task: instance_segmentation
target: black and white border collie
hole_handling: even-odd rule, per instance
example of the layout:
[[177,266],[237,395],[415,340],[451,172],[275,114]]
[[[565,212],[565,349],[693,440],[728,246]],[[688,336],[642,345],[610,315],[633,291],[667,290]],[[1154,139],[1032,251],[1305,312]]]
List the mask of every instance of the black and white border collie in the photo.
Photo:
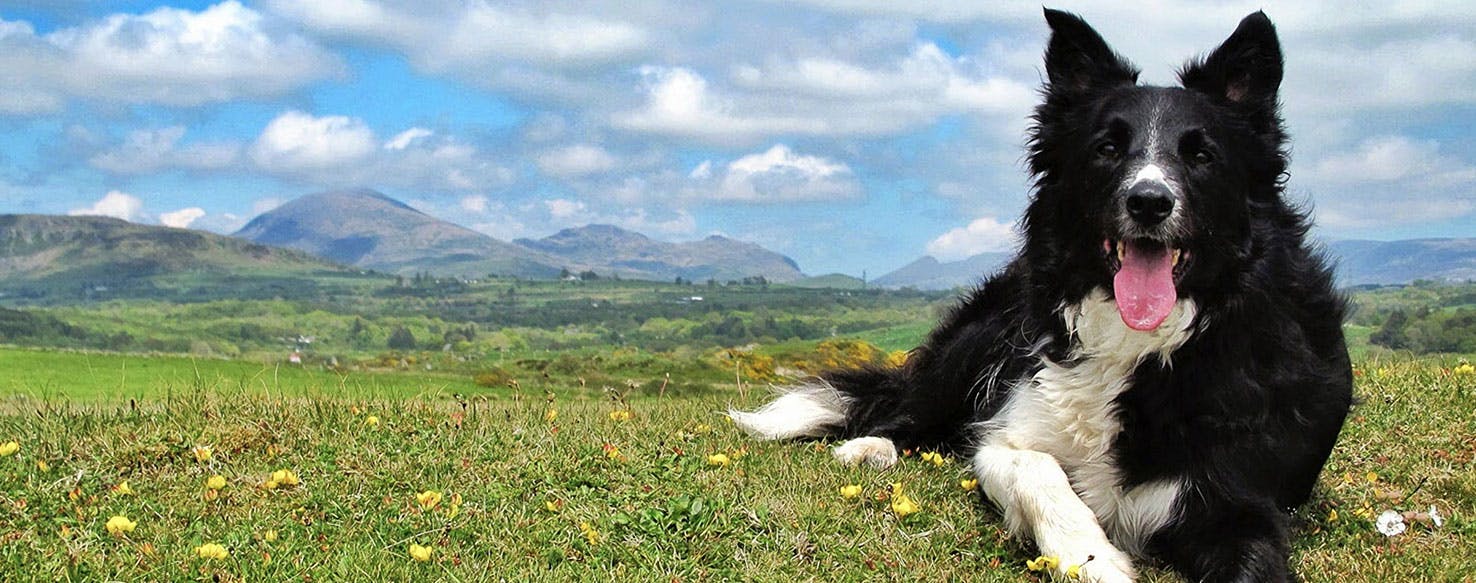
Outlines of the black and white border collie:
[[832,371],[810,384],[792,387],[758,411],[729,413],[741,428],[761,439],[840,438],[835,459],[885,468],[898,461],[898,448],[943,448],[967,456],[987,498],[999,507],[1009,529],[1058,559],[1061,571],[1078,564],[1083,581],[1133,581],[1133,557],[1164,562],[1194,581],[1284,581],[1293,579],[1288,557],[1289,510],[1307,500],[1351,405],[1351,371],[1341,327],[1345,307],[1324,260],[1304,240],[1309,220],[1282,196],[1287,157],[1277,95],[1284,68],[1274,25],[1260,12],[1247,16],[1224,44],[1180,70],[1181,87],[1138,86],[1137,71],[1075,14],[1046,10],[1051,36],[1044,60],[1048,77],[1030,135],[1029,160],[1036,187],[1023,221],[1024,241],[1016,259],[961,301],[900,368]]

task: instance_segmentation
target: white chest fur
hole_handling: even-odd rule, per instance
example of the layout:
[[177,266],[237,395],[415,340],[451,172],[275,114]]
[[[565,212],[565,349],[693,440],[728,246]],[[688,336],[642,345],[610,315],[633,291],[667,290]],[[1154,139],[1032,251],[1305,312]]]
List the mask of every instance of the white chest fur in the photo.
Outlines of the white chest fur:
[[1073,489],[1116,543],[1132,553],[1146,536],[1172,518],[1173,506],[1181,485],[1177,481],[1149,483],[1125,491],[1120,485],[1120,472],[1112,459],[1111,448],[1121,428],[1114,400],[1129,387],[1132,372],[1151,355],[1168,364],[1170,355],[1190,338],[1197,308],[1191,300],[1180,300],[1168,318],[1156,329],[1149,332],[1133,331],[1122,322],[1114,302],[1099,288],[1077,305],[1065,306],[1062,315],[1075,343],[1069,363],[1063,364],[1044,359],[1035,375],[1016,389],[998,416],[983,426],[986,442],[1052,455],[1069,477]]

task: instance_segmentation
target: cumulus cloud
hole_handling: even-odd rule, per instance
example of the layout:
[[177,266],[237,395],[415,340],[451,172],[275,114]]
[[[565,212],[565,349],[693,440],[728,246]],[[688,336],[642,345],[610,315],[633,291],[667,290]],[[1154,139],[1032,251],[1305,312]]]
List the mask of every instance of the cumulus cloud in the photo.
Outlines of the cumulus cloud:
[[391,150],[400,151],[404,150],[417,140],[435,135],[433,131],[423,128],[417,127],[413,127],[398,134],[389,140],[384,145],[384,149]]
[[487,212],[489,200],[488,197],[480,195],[472,195],[460,198],[459,205],[461,209],[468,212],[481,214]]
[[140,198],[121,191],[114,190],[108,192],[89,207],[74,209],[69,211],[67,215],[76,216],[103,216],[116,218],[132,222],[137,222],[146,218],[143,212],[143,202]]
[[263,130],[251,149],[251,156],[259,166],[272,171],[291,172],[334,168],[361,161],[374,151],[376,142],[373,133],[361,119],[335,115],[317,117],[298,111],[288,111],[273,119]]
[[860,187],[848,165],[817,156],[798,154],[783,144],[777,144],[765,151],[744,156],[734,160],[726,165],[721,176],[712,176],[710,165],[705,173],[694,171],[689,175],[700,183],[696,188],[697,196],[715,200],[768,203],[843,199],[860,195]]
[[6,71],[6,91],[0,93],[0,113],[31,115],[58,112],[70,98],[111,102],[187,106],[284,95],[318,79],[337,74],[341,67],[337,59],[316,44],[299,35],[275,30],[266,25],[261,14],[233,0],[229,0],[197,12],[165,7],[141,15],[115,14],[102,19],[38,36],[30,23],[0,20],[0,70]]
[[598,146],[586,144],[577,144],[542,153],[537,158],[538,167],[545,173],[560,177],[577,177],[609,171],[617,166],[617,159],[606,150]]
[[196,221],[206,216],[206,211],[198,207],[190,207],[160,214],[159,219],[160,224],[170,227],[179,228],[187,228]]
[[90,158],[89,163],[96,168],[115,174],[145,174],[168,169],[183,169],[200,171],[226,169],[238,162],[241,148],[239,144],[225,142],[215,143],[180,144],[187,130],[182,126],[172,126],[159,129],[133,131],[117,146],[100,152]]
[[1007,251],[1012,249],[1018,244],[1018,235],[1011,224],[1001,222],[993,217],[982,217],[963,227],[952,229],[928,243],[926,248],[927,253],[942,261],[953,261],[967,258],[981,253]]
[[1359,229],[1455,218],[1470,214],[1476,205],[1469,187],[1476,182],[1476,165],[1442,152],[1440,143],[1434,140],[1420,140],[1398,135],[1385,135],[1364,139],[1350,150],[1331,154],[1313,163],[1305,175],[1305,185],[1318,195],[1317,218],[1322,225],[1335,229]]

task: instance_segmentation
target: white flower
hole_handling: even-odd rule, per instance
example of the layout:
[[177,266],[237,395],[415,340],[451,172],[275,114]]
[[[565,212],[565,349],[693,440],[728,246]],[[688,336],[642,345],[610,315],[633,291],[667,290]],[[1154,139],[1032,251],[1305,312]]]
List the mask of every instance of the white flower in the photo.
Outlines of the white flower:
[[1391,537],[1399,535],[1406,531],[1407,526],[1401,513],[1394,510],[1386,510],[1376,518],[1376,529],[1387,537]]
[[1438,528],[1442,527],[1446,519],[1438,513],[1436,506],[1432,505],[1429,508],[1428,514],[1434,526]]

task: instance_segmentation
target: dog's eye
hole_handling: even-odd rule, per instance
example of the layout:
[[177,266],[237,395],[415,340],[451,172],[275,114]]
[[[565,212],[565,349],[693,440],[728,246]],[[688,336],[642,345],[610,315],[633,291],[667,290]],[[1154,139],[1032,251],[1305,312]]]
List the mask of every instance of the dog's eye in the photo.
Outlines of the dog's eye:
[[1118,146],[1111,142],[1104,142],[1097,147],[1097,154],[1104,159],[1113,160],[1117,159],[1119,152]]
[[1207,150],[1201,149],[1196,151],[1190,156],[1193,162],[1198,165],[1206,165],[1214,161],[1214,155]]

